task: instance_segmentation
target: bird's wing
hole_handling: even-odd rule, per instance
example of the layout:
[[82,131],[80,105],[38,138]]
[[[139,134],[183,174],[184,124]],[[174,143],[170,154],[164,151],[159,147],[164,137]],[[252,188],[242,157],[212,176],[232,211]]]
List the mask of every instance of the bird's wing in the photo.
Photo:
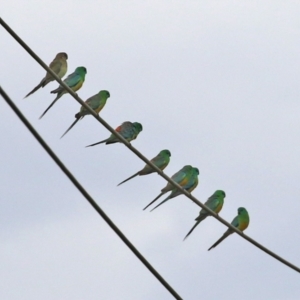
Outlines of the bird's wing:
[[70,88],[71,88],[77,85],[80,80],[82,79],[80,75],[75,73],[70,74],[64,81]]
[[59,60],[54,60],[50,63],[49,67],[54,73],[58,74],[62,66],[62,62]]

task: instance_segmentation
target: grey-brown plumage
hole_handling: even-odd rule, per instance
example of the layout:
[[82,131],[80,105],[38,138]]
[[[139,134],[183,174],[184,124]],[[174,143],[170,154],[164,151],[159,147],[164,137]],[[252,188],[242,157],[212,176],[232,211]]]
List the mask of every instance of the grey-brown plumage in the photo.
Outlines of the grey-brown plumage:
[[[66,74],[67,70],[67,62],[68,56],[66,53],[62,52],[57,54],[53,61],[50,63],[49,67],[60,79]],[[36,87],[23,98],[26,98],[35,92],[40,88],[45,86],[50,82],[54,80],[55,80],[52,75],[48,72],[47,71],[46,75]]]

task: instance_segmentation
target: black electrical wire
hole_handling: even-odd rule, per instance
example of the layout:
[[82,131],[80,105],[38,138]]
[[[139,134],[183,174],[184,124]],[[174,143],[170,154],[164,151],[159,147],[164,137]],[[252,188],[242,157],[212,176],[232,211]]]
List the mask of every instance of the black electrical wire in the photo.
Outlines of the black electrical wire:
[[89,194],[68,169],[61,161],[47,144],[37,132],[13,102],[0,86],[0,94],[15,113],[40,144],[49,155],[63,172],[70,180],[86,199],[98,213],[129,248],[136,256],[145,266],[175,298],[179,300],[183,300],[177,293],[165,280],[154,268],[134,246],[126,237],[122,232],[112,221],[99,206],[93,198]]

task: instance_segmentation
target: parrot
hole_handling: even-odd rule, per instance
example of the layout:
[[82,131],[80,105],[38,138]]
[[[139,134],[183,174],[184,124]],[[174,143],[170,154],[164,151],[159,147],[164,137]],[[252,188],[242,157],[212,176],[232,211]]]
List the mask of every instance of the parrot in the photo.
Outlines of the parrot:
[[[197,187],[198,183],[198,179],[199,171],[196,167],[191,170],[192,171],[188,173],[186,178],[187,182],[185,185],[181,185],[183,189],[190,193]],[[156,206],[149,212],[151,212],[158,207],[167,201],[182,194],[182,192],[177,189],[173,187],[171,194],[164,200]]]
[[[206,206],[216,213],[218,214],[221,210],[223,206],[224,202],[224,199],[226,196],[225,192],[221,190],[216,190],[213,195],[209,197],[207,201],[203,204]],[[184,240],[189,236],[192,232],[206,217],[210,216],[209,212],[202,208],[200,211],[199,216],[195,219],[196,223],[188,233],[185,237]]]
[[[101,90],[98,94],[92,96],[85,101],[85,103],[91,107],[95,112],[95,114],[96,112],[98,115],[105,105],[107,100],[110,96],[110,94],[109,92],[105,90]],[[90,114],[90,113],[83,105],[80,110],[75,116],[76,119],[61,137],[61,138],[81,119],[86,115]]]
[[[188,183],[190,175],[193,171],[194,168],[190,165],[185,165],[185,166],[173,175],[172,175],[171,179],[181,186],[182,187],[186,186]],[[143,209],[144,210],[146,209],[163,195],[168,192],[171,191],[176,190],[172,184],[168,182],[166,186],[162,189],[160,194]]]
[[[143,130],[143,128],[141,124],[137,122],[132,123],[128,121],[124,122],[119,126],[115,129],[119,134],[129,142],[137,138],[138,134]],[[110,137],[102,141],[86,146],[87,147],[89,147],[97,145],[103,143],[110,144],[120,142],[120,140],[113,134],[111,134]]]
[[[68,57],[67,53],[62,52],[57,54],[53,61],[50,63],[49,67],[60,79],[66,74],[67,70],[67,61]],[[52,75],[48,72],[47,71],[46,75],[36,87],[23,98],[26,98],[38,90],[39,88],[44,87],[50,82],[55,80]]]
[[[87,71],[85,67],[77,67],[74,72],[67,77],[63,82],[75,92],[80,89],[83,84],[85,80],[85,76],[87,73]],[[55,103],[55,102],[67,92],[62,86],[59,86],[58,88],[50,92],[58,95],[56,97],[53,101],[40,117],[39,119],[41,119],[47,112]]]
[[[168,165],[170,161],[170,158],[171,154],[169,150],[161,150],[158,155],[152,159],[151,158],[151,162],[161,170],[164,170]],[[155,172],[155,170],[153,168],[146,164],[144,168],[128,178],[118,184],[118,186],[133,178],[137,176],[147,175]]]
[[[187,182],[186,177],[187,179],[187,174],[194,168],[190,165],[185,165],[185,166],[173,175],[172,175],[171,179],[177,183],[181,186],[185,185]],[[146,206],[143,210],[147,209],[148,207],[163,195],[168,192],[173,190],[174,188],[174,186],[170,183],[168,182],[166,186],[162,189],[160,194],[151,202]]]
[[[238,229],[243,232],[248,226],[250,221],[249,215],[247,211],[244,207],[240,207],[239,209],[238,207],[238,214],[233,220],[231,223],[232,225]],[[220,243],[226,238],[233,233],[232,229],[228,228],[227,230],[220,239],[215,242],[208,250],[208,251],[215,247]]]

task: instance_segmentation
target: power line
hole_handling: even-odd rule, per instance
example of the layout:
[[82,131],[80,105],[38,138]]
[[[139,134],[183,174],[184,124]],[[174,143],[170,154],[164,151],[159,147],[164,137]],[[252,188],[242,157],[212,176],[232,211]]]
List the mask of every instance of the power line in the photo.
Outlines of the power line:
[[176,183],[156,166],[151,162],[127,141],[118,133],[105,121],[98,115],[75,93],[45,64],[7,24],[0,17],[0,23],[8,32],[38,63],[48,72],[55,78],[58,83],[62,86],[72,95],[74,99],[87,109],[100,123],[112,133],[128,148],[147,164],[153,168],[158,174],[170,183],[175,187],[183,194],[191,200],[200,207],[203,208],[209,212],[211,216],[212,216],[239,235],[269,255],[291,268],[300,274],[300,268],[286,260],[246,235],[242,232],[237,229],[206,206]]
[[164,286],[174,297],[174,298],[179,300],[183,300],[176,292],[152,266],[144,257],[134,246],[126,237],[122,232],[112,221],[89,194],[68,169],[61,161],[47,144],[37,132],[13,102],[0,86],[0,95],[4,98],[7,103],[20,119],[44,149],[51,157],[59,167],[86,199],[106,222],[115,232],[129,248],[139,259],[148,269]]

